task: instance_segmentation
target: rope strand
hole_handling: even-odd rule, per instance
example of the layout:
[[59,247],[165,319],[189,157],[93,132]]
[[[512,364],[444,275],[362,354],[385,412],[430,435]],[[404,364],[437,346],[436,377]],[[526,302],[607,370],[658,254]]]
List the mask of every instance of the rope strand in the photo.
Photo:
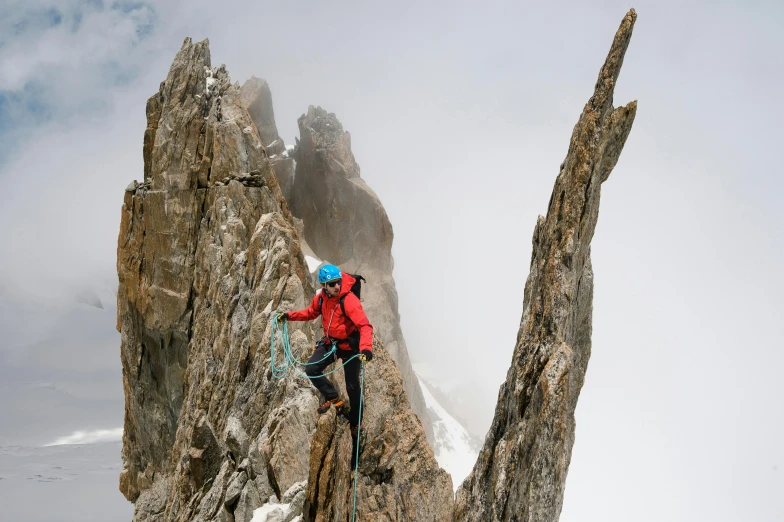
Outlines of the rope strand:
[[[305,366],[322,362],[334,354],[337,348],[337,343],[333,342],[332,348],[325,357],[318,361],[311,363],[305,363],[297,359],[291,350],[286,320],[282,324],[280,337],[284,355],[285,367],[275,367],[275,336],[278,324],[278,313],[273,318],[273,324],[271,330],[271,366],[273,376],[277,379],[281,379],[287,375],[289,369],[293,368],[299,374],[309,379],[319,378],[323,376],[311,377],[297,368],[297,365]],[[354,359],[359,358],[361,362],[361,383],[360,392],[359,415],[357,430],[357,439],[354,469],[353,501],[352,522],[355,522],[356,516],[358,469],[362,416],[363,412],[364,392],[365,357],[360,354],[356,354],[331,371],[322,375],[326,376],[332,374]]]
[[[333,342],[331,350],[321,360],[310,363],[300,361],[296,358],[291,350],[290,342],[288,333],[287,322],[284,321],[281,330],[281,343],[283,348],[284,358],[284,365],[278,368],[275,363],[275,336],[278,325],[277,314],[273,319],[271,338],[271,360],[272,374],[276,379],[280,379],[286,376],[291,367],[300,375],[309,379],[318,378],[322,376],[311,377],[297,368],[297,365],[303,366],[314,365],[324,361],[335,353],[337,349],[337,343]],[[356,354],[342,363],[341,365],[322,375],[327,376],[333,374],[354,359],[360,357],[360,354]]]
[[362,413],[363,404],[365,363],[364,357],[360,359],[362,364],[361,371],[361,383],[360,394],[359,415],[359,419],[357,429],[357,438],[354,474],[353,510],[352,515],[352,522],[354,522],[356,514],[357,496],[357,482],[359,473],[358,468],[359,453],[361,437]]

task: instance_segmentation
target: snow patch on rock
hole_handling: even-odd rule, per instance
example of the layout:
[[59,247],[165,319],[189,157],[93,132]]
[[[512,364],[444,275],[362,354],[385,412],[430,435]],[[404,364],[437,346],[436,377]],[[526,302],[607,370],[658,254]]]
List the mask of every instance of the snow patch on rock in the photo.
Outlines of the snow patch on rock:
[[435,442],[433,447],[438,464],[451,475],[455,492],[472,470],[477,458],[478,453],[467,430],[444,409],[433,396],[424,382],[417,376],[433,425]]
[[322,262],[322,261],[316,258],[309,255],[305,255],[305,257],[309,270],[311,273],[315,272]]
[[[289,507],[289,504],[268,503],[254,510],[252,521],[250,522],[267,522],[271,515],[273,520],[283,520],[283,517],[286,511]],[[279,514],[277,513],[273,516],[273,512],[279,512]]]
[[260,507],[254,510],[252,518],[250,522],[303,522],[302,514],[306,496],[307,480],[293,484],[283,495],[282,501],[278,501],[276,496],[272,495],[267,503]]

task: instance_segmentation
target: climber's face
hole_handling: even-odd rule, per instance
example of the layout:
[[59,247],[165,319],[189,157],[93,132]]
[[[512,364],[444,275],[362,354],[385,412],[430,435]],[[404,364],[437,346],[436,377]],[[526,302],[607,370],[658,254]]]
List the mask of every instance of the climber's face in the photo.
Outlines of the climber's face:
[[327,293],[331,297],[335,297],[339,296],[341,287],[341,282],[343,282],[339,279],[328,282],[323,285]]

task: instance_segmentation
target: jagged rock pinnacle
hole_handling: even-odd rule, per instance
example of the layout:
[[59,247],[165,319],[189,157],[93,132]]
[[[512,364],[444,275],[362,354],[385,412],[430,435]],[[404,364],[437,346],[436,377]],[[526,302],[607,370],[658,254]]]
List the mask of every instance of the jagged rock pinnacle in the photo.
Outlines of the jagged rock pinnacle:
[[406,343],[400,325],[398,298],[393,273],[394,262],[392,255],[393,229],[383,205],[375,193],[360,176],[360,168],[351,149],[351,138],[334,113],[329,113],[320,107],[311,107],[298,120],[301,138],[296,153],[296,172],[289,199],[292,214],[303,220],[305,239],[317,258],[337,264],[346,272],[362,274],[366,280],[363,292],[363,305],[377,333],[399,368],[404,380],[404,387],[412,407],[422,421],[430,442],[434,442],[433,428],[419,383],[412,367]]
[[[273,312],[304,308],[315,293],[294,222],[274,174],[268,151],[224,66],[212,68],[207,41],[194,44],[186,38],[158,92],[148,100],[144,146],[144,181],[129,185],[124,192],[118,247],[118,310],[125,409],[120,491],[135,504],[135,520],[248,522],[261,504],[285,502],[293,519],[292,506],[303,507],[310,468],[311,440],[316,429],[318,397],[311,383],[294,372],[280,380],[271,374]],[[451,484],[446,473],[440,470],[401,388],[399,371],[378,342],[369,390],[367,425],[368,446],[383,448],[383,458],[368,450],[361,472],[390,499],[403,499],[412,490],[429,502],[409,502],[411,511],[403,513],[390,504],[388,520],[438,520],[431,502],[451,500]],[[290,325],[291,348],[297,359],[307,359],[317,338],[311,323]],[[373,494],[361,497],[362,512],[378,511]],[[389,430],[379,420],[384,415],[400,421]],[[401,425],[406,427],[405,437],[398,437]],[[394,469],[394,475],[384,475],[380,470]]]
[[574,412],[583,383],[591,348],[593,276],[590,255],[590,245],[598,217],[601,183],[606,181],[616,163],[632,126],[637,102],[613,109],[613,92],[637,15],[632,9],[621,23],[595,86],[595,90],[573,131],[568,152],[556,180],[546,217],[539,217],[534,233],[530,273],[525,286],[524,309],[511,366],[501,388],[493,422],[473,471],[457,491],[455,522],[524,521],[556,522],[560,514],[575,432]]

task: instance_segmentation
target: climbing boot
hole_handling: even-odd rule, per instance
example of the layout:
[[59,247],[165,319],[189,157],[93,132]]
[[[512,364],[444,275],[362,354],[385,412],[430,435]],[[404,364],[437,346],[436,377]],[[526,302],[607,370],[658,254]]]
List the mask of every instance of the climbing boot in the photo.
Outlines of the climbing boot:
[[343,401],[339,398],[330,399],[325,401],[317,410],[318,414],[323,414],[327,412],[331,406],[339,407],[343,405]]

